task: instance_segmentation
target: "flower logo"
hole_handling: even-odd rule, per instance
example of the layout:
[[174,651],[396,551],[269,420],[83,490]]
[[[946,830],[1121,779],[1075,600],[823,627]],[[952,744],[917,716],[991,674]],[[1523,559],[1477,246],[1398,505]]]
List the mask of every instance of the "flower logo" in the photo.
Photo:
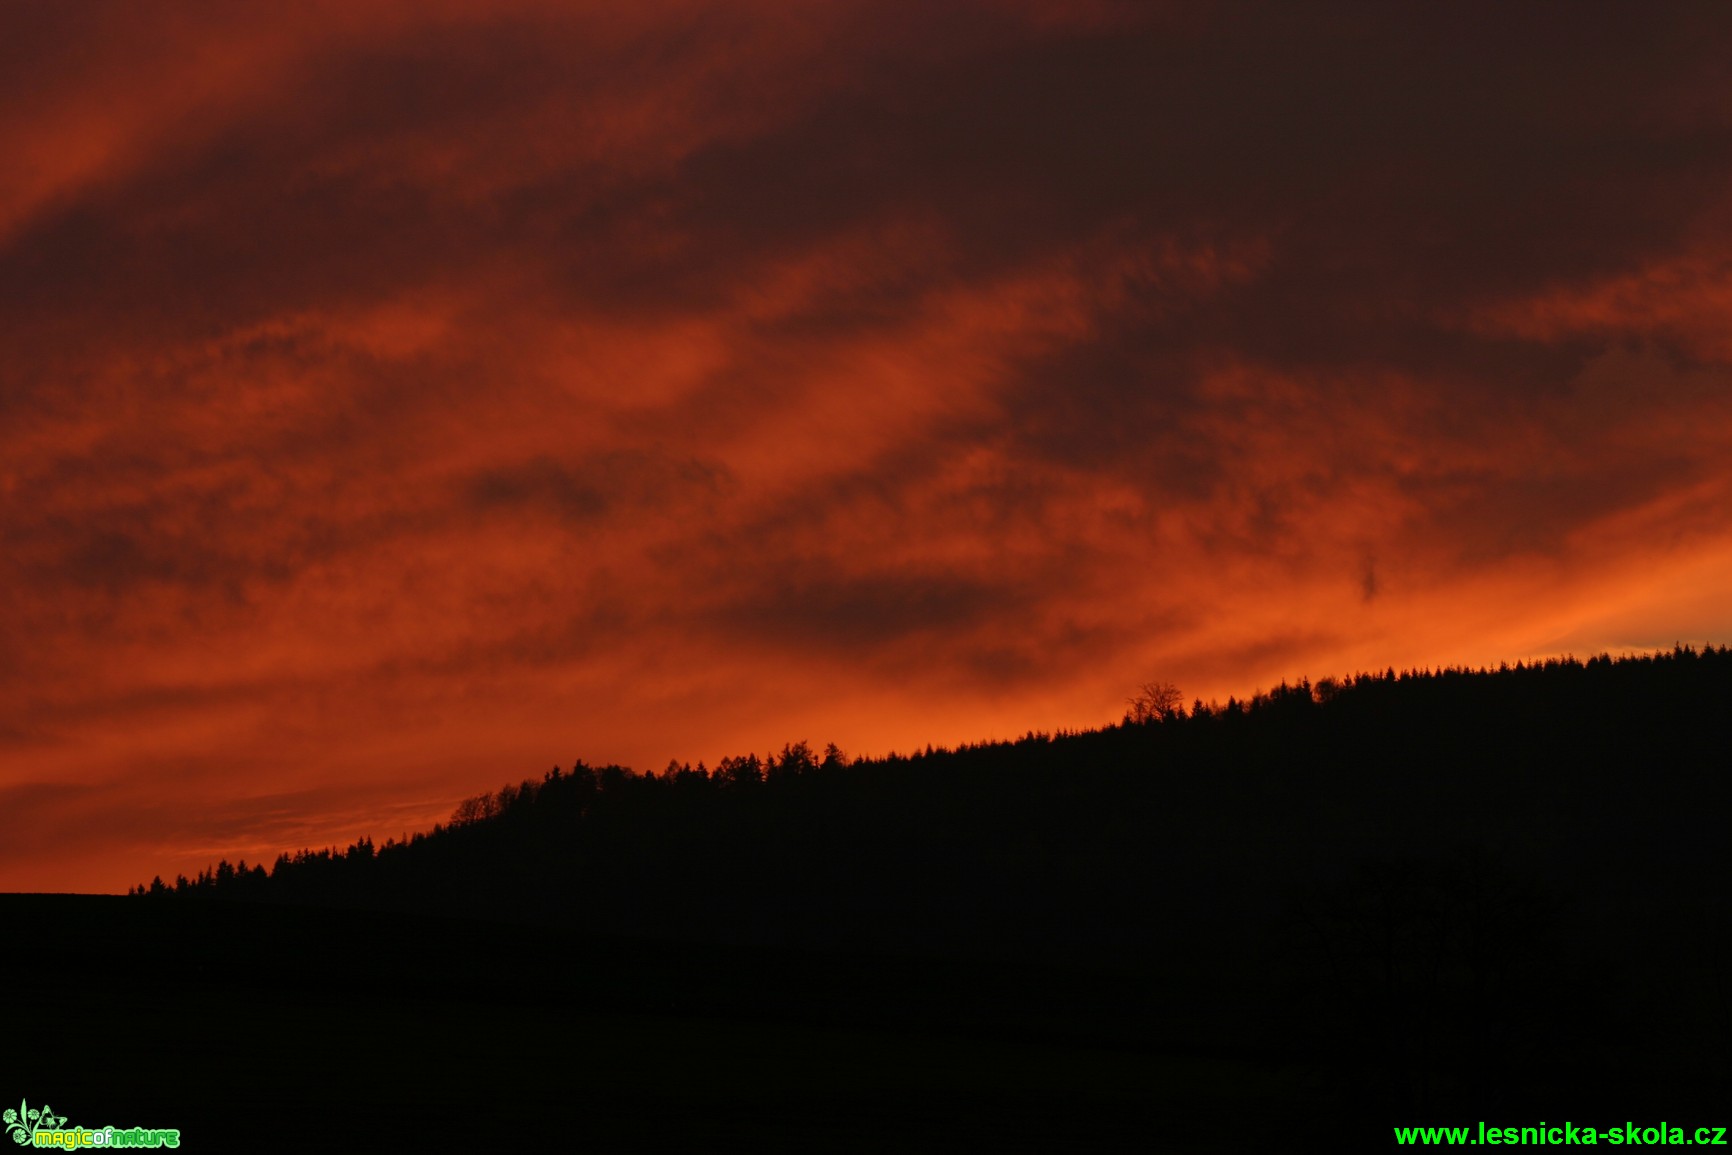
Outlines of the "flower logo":
[[18,1110],[6,1109],[3,1119],[13,1140],[20,1145],[29,1145],[37,1130],[50,1130],[63,1127],[67,1117],[54,1115],[51,1108],[45,1104],[39,1109],[28,1108],[27,1102],[21,1099]]

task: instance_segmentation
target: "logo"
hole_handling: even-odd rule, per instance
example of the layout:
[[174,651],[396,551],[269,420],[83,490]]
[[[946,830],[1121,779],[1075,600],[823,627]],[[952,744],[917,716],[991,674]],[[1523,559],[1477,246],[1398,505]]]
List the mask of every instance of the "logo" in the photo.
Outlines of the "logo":
[[30,1109],[22,1099],[18,1110],[6,1110],[3,1117],[12,1138],[20,1145],[29,1144],[39,1129],[51,1129],[62,1126],[66,1121],[65,1117],[57,1117],[46,1104],[40,1109]]
[[31,1108],[22,1099],[17,1109],[7,1109],[2,1117],[10,1136],[18,1145],[50,1149],[75,1150],[90,1148],[179,1148],[180,1130],[136,1127],[120,1128],[109,1126],[98,1129],[66,1126],[68,1118],[55,1114],[47,1104],[39,1108]]

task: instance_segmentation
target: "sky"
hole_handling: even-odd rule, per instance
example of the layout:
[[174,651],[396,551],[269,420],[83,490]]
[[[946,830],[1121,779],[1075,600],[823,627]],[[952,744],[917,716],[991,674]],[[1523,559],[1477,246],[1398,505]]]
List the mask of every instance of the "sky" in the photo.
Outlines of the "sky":
[[474,0],[34,4],[0,3],[0,870],[0,890],[115,891],[210,864],[429,828],[466,796],[582,759],[648,770],[804,740],[866,755],[1114,722],[1145,680],[1219,700],[1308,676],[1732,640],[1732,6],[1709,4],[881,2],[545,3]]

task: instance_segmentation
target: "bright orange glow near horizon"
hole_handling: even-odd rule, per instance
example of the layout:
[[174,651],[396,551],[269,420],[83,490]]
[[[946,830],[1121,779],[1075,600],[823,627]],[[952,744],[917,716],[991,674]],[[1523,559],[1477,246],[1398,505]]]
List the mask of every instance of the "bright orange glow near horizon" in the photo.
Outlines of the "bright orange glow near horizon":
[[0,617],[0,890],[119,890],[155,875],[429,827],[465,796],[581,759],[649,769],[806,740],[868,754],[1108,723],[1150,678],[1219,700],[1299,677],[1732,640],[1732,9],[1585,12],[1573,7],[1062,3],[586,4],[349,2],[286,6],[12,5],[0,14]]

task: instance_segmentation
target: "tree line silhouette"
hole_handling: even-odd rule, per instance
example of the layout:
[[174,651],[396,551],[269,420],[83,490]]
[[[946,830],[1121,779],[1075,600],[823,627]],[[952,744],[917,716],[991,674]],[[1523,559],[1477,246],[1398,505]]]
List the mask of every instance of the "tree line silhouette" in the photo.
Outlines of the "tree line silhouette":
[[1593,1083],[1585,1058],[1615,1047],[1659,1058],[1640,1071],[1673,1087],[1724,1069],[1732,1038],[1717,962],[1732,953],[1732,877],[1723,824],[1732,807],[1725,724],[1732,698],[1732,652],[1680,645],[1668,652],[1305,679],[1239,700],[1181,706],[1170,686],[1151,682],[1116,725],[864,759],[805,744],[646,773],[582,762],[469,798],[429,833],[281,856],[270,866],[224,863],[168,885],[158,878],[134,894],[432,912],[574,927],[596,936],[1032,964],[1129,979],[1167,1036],[1234,1044],[1333,1066],[1410,1109],[1464,1101],[1490,1111],[1507,1088],[1542,1076],[1575,1088]]
[[[1279,772],[1278,794],[1298,789],[1323,797],[1354,781],[1384,793],[1414,789],[1426,770],[1443,769],[1457,780],[1456,796],[1470,783],[1500,787],[1481,801],[1554,775],[1558,788],[1583,774],[1684,761],[1708,721],[1727,707],[1732,665],[1727,648],[1678,646],[1669,652],[1624,657],[1556,658],[1489,669],[1449,668],[1375,672],[1277,686],[1243,701],[1181,704],[1176,688],[1163,682],[1144,685],[1120,724],[1090,731],[1030,732],[1019,738],[851,760],[833,742],[817,753],[803,740],[761,758],[755,753],[723,758],[715,767],[672,761],[659,773],[582,762],[462,800],[447,823],[404,837],[280,855],[270,868],[222,860],[191,878],[154,879],[131,894],[334,901],[407,900],[420,878],[439,882],[423,897],[438,904],[468,895],[452,868],[486,878],[510,866],[536,868],[514,880],[524,886],[573,857],[588,861],[638,845],[676,854],[681,845],[707,844],[728,823],[754,834],[799,839],[799,829],[873,828],[948,841],[1029,805],[1047,812],[1036,828],[1129,799],[1164,793],[1174,802],[1211,790],[1240,791]],[[1301,770],[1322,775],[1307,782],[1293,778]]]

